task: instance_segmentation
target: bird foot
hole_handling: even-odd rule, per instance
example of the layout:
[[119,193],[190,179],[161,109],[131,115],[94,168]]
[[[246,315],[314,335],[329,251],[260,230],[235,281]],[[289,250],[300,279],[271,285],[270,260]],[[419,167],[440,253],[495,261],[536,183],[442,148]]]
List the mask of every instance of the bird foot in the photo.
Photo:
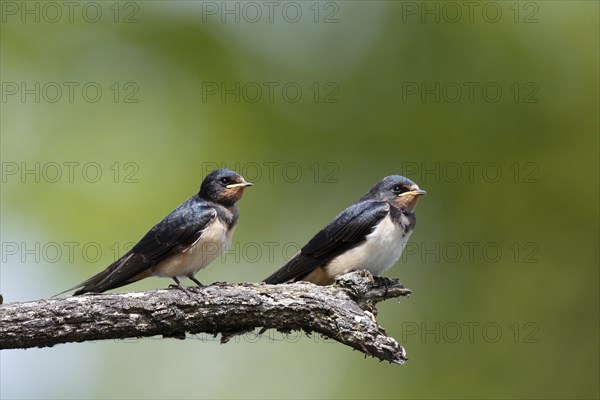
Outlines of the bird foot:
[[195,289],[205,287],[205,285],[204,285],[192,275],[188,276],[188,278],[194,282],[195,284],[196,282],[197,288]]
[[179,284],[172,284],[168,286],[168,288],[173,289],[178,289],[184,292],[188,297],[192,298],[196,288],[194,287],[187,287]]

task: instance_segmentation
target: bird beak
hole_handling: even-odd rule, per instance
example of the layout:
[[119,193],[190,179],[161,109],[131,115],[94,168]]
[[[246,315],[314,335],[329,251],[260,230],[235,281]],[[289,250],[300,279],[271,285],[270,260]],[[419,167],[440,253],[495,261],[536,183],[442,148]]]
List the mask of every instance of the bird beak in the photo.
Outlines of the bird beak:
[[400,207],[404,207],[409,210],[412,211],[415,209],[418,199],[420,196],[426,193],[425,191],[417,188],[400,194],[396,199],[395,203]]
[[426,192],[425,190],[417,189],[415,190],[413,190],[399,194],[399,197],[404,196],[410,195],[411,196],[418,196],[426,194]]
[[239,183],[227,185],[225,187],[228,189],[239,187],[246,187],[253,186],[253,184],[249,182],[243,182]]

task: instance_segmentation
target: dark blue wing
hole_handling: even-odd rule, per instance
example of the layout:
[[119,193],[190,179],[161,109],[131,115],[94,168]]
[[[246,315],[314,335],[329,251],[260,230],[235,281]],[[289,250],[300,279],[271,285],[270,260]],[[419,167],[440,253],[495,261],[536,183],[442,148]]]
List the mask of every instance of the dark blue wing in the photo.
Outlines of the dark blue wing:
[[388,213],[390,207],[386,202],[368,201],[361,201],[349,207],[342,212],[324,229],[319,232],[302,248],[300,252],[281,268],[263,281],[270,284],[284,283],[292,280],[296,281],[302,279],[316,268],[324,266],[332,259],[364,241],[367,235],[371,233],[375,227]]
[[134,277],[171,256],[180,252],[198,240],[203,230],[217,215],[216,210],[208,204],[193,197],[185,202],[147,232],[145,236],[129,251],[119,259],[110,265],[103,271],[78,285],[74,288],[83,287],[74,294],[76,295],[91,292],[101,292],[122,286],[135,280]]

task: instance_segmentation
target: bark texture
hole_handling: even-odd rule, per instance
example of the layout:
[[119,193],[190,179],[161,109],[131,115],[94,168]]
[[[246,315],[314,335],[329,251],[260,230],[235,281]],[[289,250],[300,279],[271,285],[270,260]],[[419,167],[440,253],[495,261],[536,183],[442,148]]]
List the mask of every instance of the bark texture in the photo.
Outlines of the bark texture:
[[382,300],[408,295],[412,292],[396,280],[375,279],[367,271],[357,271],[337,278],[335,285],[322,287],[307,283],[268,285],[260,283],[216,284],[184,292],[180,289],[171,289],[124,293],[97,294],[0,305],[0,349],[13,349],[51,346],[62,343],[155,336],[185,338],[186,333],[222,334],[220,342],[225,343],[233,336],[260,328],[264,330],[273,328],[283,332],[302,330],[308,333],[316,332],[376,358],[399,364],[406,362],[406,351],[377,324],[375,305]]

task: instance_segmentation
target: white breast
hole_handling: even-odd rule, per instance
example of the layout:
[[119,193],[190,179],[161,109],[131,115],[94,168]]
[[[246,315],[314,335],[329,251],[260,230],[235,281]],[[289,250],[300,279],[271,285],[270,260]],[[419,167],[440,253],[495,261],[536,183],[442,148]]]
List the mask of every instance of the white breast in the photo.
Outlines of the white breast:
[[399,224],[395,224],[388,214],[377,226],[373,232],[368,235],[365,242],[335,258],[327,264],[326,268],[329,276],[336,276],[348,272],[360,269],[365,269],[378,276],[389,269],[400,257],[412,231],[410,231],[404,235],[403,229]]
[[209,223],[202,233],[198,240],[195,242],[184,251],[161,262],[153,268],[154,275],[166,277],[172,277],[176,276],[181,277],[192,275],[204,268],[222,254],[227,249],[231,242],[234,228],[228,231],[227,226],[215,217],[212,223]]

